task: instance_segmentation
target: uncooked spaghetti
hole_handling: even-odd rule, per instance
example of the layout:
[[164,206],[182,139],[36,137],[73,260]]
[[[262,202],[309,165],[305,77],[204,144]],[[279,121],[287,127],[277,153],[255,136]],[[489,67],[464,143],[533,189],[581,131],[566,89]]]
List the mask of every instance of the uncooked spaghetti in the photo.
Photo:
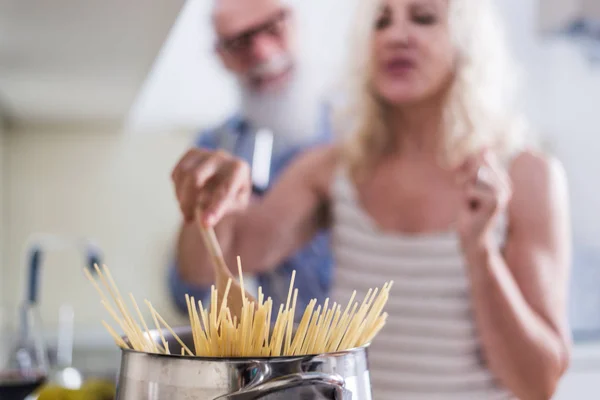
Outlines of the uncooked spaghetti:
[[[294,328],[294,320],[298,290],[294,288],[295,270],[292,275],[286,304],[279,305],[275,321],[272,325],[273,301],[269,296],[266,300],[260,287],[257,302],[250,302],[245,296],[239,320],[233,315],[226,302],[231,285],[229,280],[220,306],[217,302],[220,297],[216,288],[212,285],[210,304],[207,308],[193,297],[185,295],[193,342],[193,350],[187,346],[162,317],[148,300],[144,302],[149,310],[160,341],[154,339],[133,294],[129,295],[135,314],[130,312],[108,268],[95,266],[98,279],[94,279],[89,271],[84,270],[86,275],[100,295],[101,302],[111,317],[124,334],[123,338],[105,321],[101,322],[119,347],[149,353],[170,354],[169,344],[162,333],[165,328],[181,346],[181,355],[204,357],[262,357],[295,356],[336,352],[369,344],[385,324],[388,314],[383,312],[393,282],[385,283],[381,289],[369,290],[361,304],[355,301],[356,290],[352,295],[346,306],[326,300],[322,305],[317,305],[317,299],[311,300],[306,308],[298,325]],[[238,256],[238,273],[242,274],[241,264]],[[240,280],[242,296],[245,292],[243,281]]]

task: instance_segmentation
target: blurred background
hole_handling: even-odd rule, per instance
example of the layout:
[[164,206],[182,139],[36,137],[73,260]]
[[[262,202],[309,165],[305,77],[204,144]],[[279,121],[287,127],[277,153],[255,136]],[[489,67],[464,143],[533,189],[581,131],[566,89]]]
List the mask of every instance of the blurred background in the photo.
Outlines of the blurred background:
[[[13,311],[26,295],[28,267],[35,249],[43,248],[38,297],[43,330],[49,341],[56,340],[60,307],[68,303],[74,310],[74,362],[79,368],[103,375],[117,366],[119,354],[98,321],[106,317],[96,294],[80,272],[92,254],[108,265],[121,288],[132,291],[138,299],[150,298],[158,310],[174,324],[178,319],[168,293],[166,275],[180,218],[169,176],[172,167],[200,130],[218,123],[235,109],[238,100],[234,86],[213,53],[213,35],[209,18],[210,0],[160,0],[152,1],[0,0],[0,308]],[[560,157],[569,174],[575,247],[571,307],[571,321],[576,344],[574,363],[557,399],[590,399],[600,392],[600,189],[598,182],[600,139],[600,4],[595,0],[497,0],[506,25],[508,38],[521,68],[524,97],[522,102],[532,126],[539,132],[547,149]],[[349,44],[345,32],[356,0],[294,1],[300,17],[302,41],[306,43],[306,56],[318,60],[321,84],[333,84],[340,71]],[[17,324],[11,311],[5,311],[4,324]]]

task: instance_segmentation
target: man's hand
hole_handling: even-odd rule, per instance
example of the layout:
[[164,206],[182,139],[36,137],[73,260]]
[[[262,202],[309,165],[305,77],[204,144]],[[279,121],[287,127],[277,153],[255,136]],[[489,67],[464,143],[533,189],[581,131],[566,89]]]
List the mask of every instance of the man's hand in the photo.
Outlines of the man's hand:
[[188,151],[177,164],[172,173],[172,177],[177,198],[184,217],[187,222],[193,221],[199,209],[202,213],[202,222],[208,226],[214,226],[224,217],[229,214],[246,208],[251,194],[251,180],[249,166],[243,161],[223,151],[211,151],[195,148]]

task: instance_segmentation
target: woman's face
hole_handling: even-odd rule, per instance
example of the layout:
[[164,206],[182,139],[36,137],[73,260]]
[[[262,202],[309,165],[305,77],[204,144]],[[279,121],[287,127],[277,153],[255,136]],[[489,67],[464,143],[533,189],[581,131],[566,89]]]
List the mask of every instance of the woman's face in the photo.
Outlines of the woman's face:
[[372,83],[377,94],[387,102],[394,105],[416,104],[442,95],[452,79],[455,62],[455,51],[450,36],[448,20],[448,0],[384,0],[375,22],[372,46],[374,59]]

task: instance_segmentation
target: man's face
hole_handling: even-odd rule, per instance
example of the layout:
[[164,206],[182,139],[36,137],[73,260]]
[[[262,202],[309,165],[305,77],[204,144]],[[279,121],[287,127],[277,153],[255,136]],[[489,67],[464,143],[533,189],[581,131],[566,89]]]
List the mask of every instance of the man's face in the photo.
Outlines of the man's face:
[[225,66],[240,78],[242,82],[248,89],[260,93],[274,91],[284,86],[290,79],[293,67],[290,9],[281,4],[279,0],[216,0],[214,15],[214,22],[217,38],[216,48]]

